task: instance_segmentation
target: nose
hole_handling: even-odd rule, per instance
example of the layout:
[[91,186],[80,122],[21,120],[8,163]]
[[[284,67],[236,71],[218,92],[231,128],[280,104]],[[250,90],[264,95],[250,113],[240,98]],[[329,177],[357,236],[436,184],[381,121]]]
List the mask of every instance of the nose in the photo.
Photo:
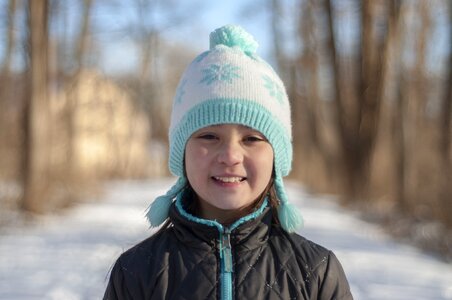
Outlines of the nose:
[[219,163],[224,164],[228,166],[232,166],[241,163],[243,160],[244,155],[239,144],[235,142],[231,141],[227,141],[220,147],[217,159]]

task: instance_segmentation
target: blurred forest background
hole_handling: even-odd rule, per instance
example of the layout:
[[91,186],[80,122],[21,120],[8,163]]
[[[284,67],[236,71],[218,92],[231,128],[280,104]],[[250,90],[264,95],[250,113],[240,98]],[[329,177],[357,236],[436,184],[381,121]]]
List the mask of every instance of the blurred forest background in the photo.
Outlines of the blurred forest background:
[[[292,104],[295,157],[291,178],[302,182],[314,192],[338,194],[343,204],[364,214],[366,218],[383,224],[395,235],[439,252],[445,257],[452,258],[452,123],[452,0],[243,0],[236,19],[258,39],[257,34],[245,25],[255,22],[268,41],[268,53],[263,53],[283,78]],[[10,221],[12,216],[51,212],[73,204],[94,190],[97,183],[110,179],[167,176],[167,135],[172,98],[182,71],[193,58],[207,47],[208,33],[215,28],[201,28],[196,21],[209,1],[152,0],[113,1],[93,0],[0,0],[0,225]],[[198,45],[205,41],[204,49]]]

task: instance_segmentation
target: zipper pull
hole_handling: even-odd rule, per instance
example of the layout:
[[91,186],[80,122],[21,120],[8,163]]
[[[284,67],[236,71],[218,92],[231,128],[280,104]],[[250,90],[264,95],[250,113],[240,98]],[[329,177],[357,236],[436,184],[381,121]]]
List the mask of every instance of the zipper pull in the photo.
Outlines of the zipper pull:
[[222,249],[223,255],[224,271],[230,273],[232,272],[232,253],[231,248],[230,233],[228,232],[224,232],[222,236]]

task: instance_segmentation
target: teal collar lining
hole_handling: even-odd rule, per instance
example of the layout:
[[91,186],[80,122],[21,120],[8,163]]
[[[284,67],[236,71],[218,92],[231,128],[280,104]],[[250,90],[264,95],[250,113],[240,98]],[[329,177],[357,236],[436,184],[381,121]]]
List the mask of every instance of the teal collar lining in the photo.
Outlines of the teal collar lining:
[[[224,226],[215,220],[210,220],[197,217],[187,212],[184,208],[182,203],[183,191],[177,195],[175,203],[176,207],[180,214],[189,220],[196,223],[218,228],[219,232],[223,232],[225,228]],[[252,213],[241,218],[237,220],[227,228],[231,231],[235,229],[242,224],[251,220],[255,219],[263,213],[265,209],[268,205],[268,200],[266,197],[261,207]]]

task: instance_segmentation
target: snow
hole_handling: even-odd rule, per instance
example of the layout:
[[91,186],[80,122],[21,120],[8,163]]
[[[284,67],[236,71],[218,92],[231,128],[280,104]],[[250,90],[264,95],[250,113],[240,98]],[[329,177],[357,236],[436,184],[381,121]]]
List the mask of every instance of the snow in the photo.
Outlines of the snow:
[[[106,194],[96,199],[79,205],[59,215],[40,217],[29,226],[13,226],[0,231],[0,299],[65,299],[69,300],[88,299],[101,299],[108,280],[108,272],[119,254],[151,234],[144,218],[144,211],[152,200],[158,195],[162,195],[175,180],[170,178],[148,181],[111,182],[105,185]],[[452,265],[445,263],[423,253],[415,248],[395,242],[376,226],[365,222],[352,213],[336,205],[332,197],[313,196],[305,192],[302,187],[292,182],[287,182],[289,197],[302,211],[305,219],[305,227],[299,232],[310,239],[334,251],[340,260],[349,279],[354,297],[359,300],[384,299],[399,300],[410,299],[452,299]]]

